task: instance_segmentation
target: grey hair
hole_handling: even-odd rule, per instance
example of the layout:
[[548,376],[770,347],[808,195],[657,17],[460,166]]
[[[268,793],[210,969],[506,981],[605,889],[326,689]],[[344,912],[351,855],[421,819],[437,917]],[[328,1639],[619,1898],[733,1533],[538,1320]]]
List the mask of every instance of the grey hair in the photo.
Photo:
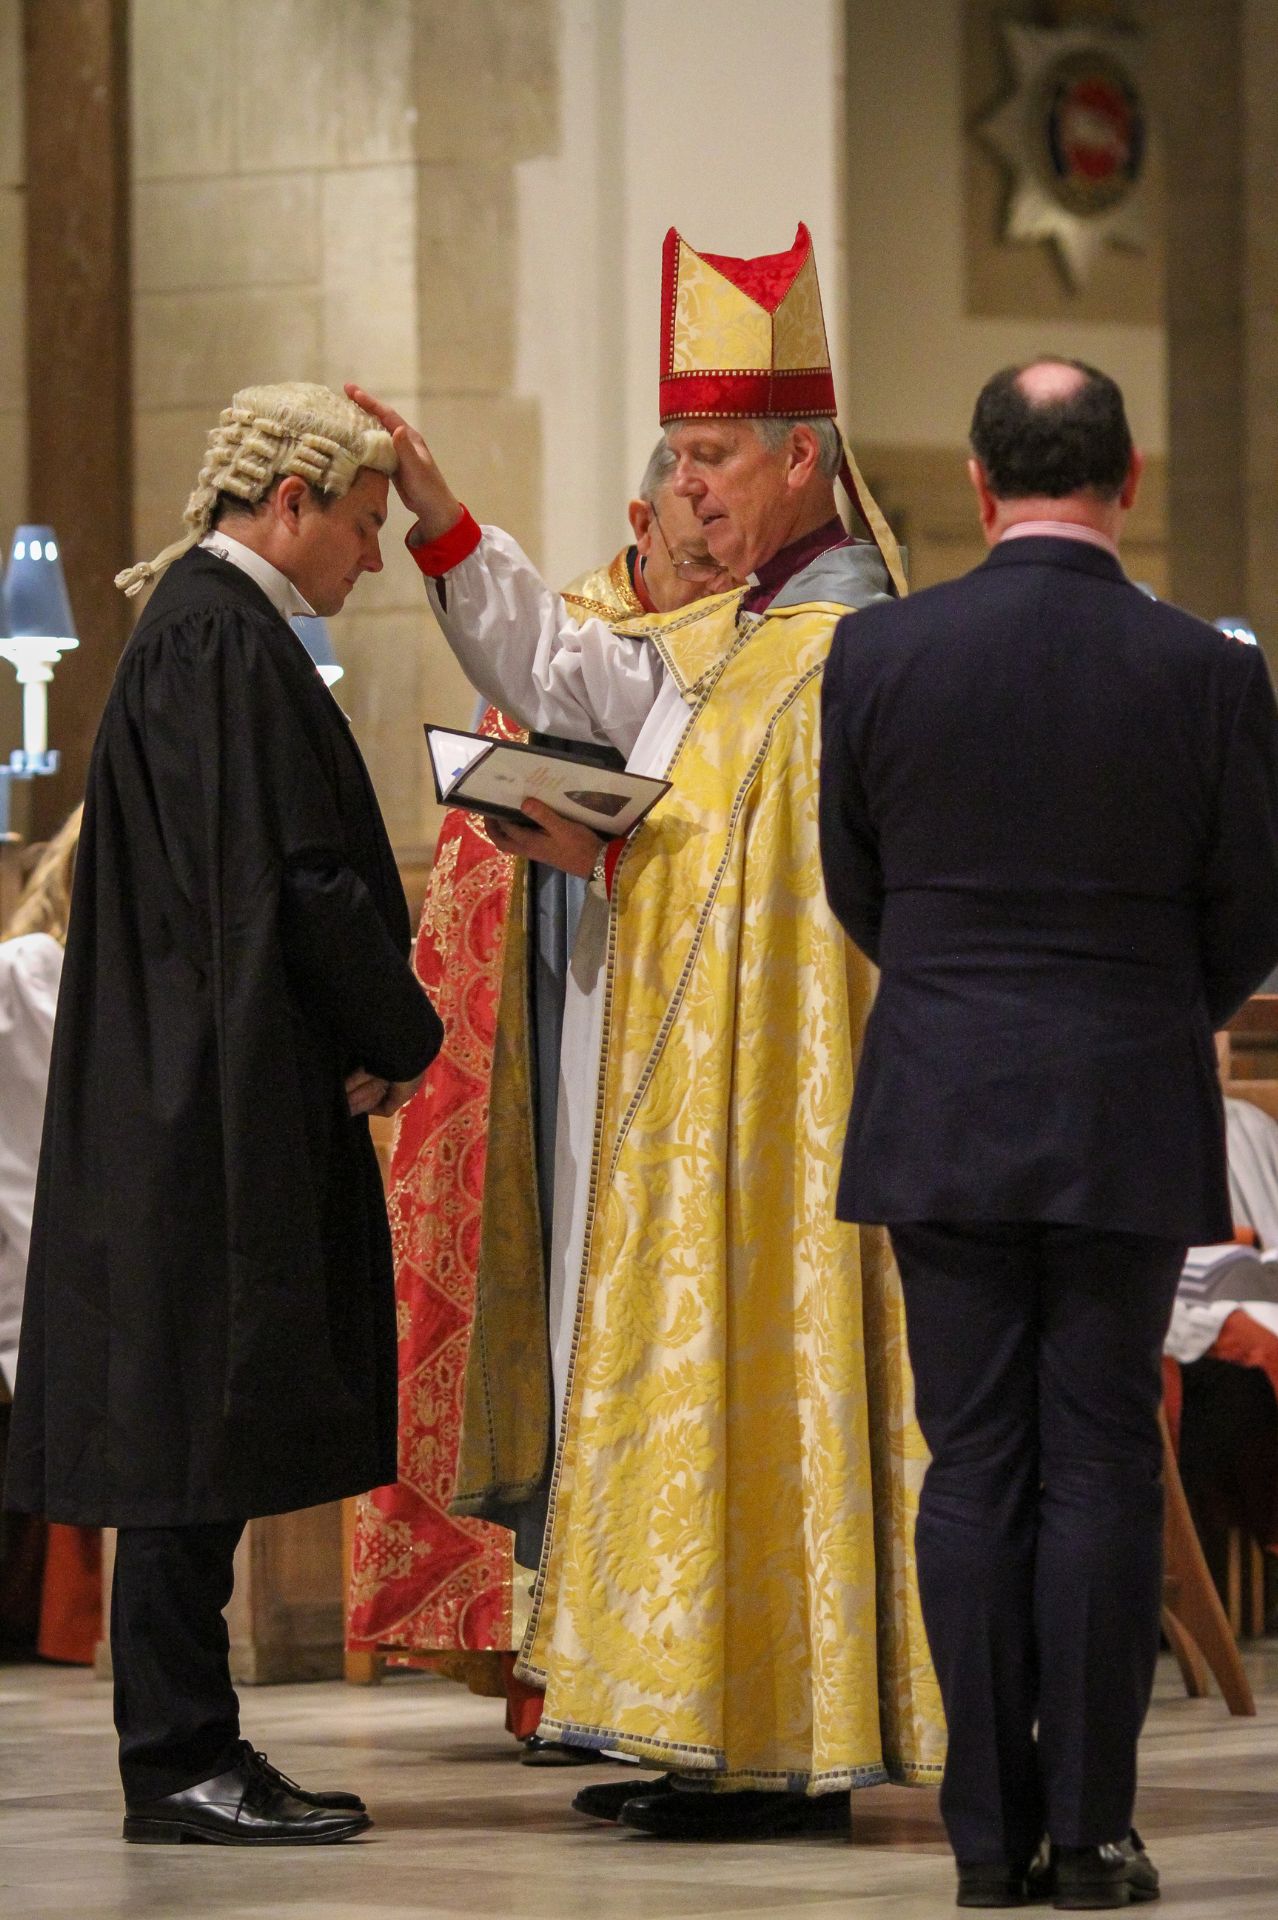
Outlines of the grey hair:
[[[752,427],[762,444],[770,451],[779,451],[795,427],[804,426],[811,430],[817,438],[819,471],[830,480],[836,479],[841,471],[844,453],[841,437],[835,421],[829,417],[813,418],[751,417],[745,422]],[[666,436],[677,427],[693,424],[691,420],[675,418],[667,423]]]
[[754,419],[750,422],[763,445],[770,451],[778,451],[784,444],[792,430],[798,426],[805,426],[813,432],[818,442],[818,465],[822,474],[833,481],[838,477],[844,457],[841,437],[836,423],[831,418],[778,418],[767,417]]
[[639,498],[650,505],[657,495],[671,480],[677,464],[677,457],[663,434],[656,443],[648,459],[639,487]]

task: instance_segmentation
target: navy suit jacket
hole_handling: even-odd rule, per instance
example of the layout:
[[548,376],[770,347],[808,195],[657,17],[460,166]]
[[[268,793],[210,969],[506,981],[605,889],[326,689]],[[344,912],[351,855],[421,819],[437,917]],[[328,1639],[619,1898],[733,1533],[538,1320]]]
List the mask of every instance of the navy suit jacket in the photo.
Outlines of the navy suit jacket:
[[1264,655],[1136,589],[1108,553],[1083,541],[1032,536],[1003,542],[968,576],[841,621],[824,677],[820,836],[828,897],[844,928],[882,970],[858,1074],[839,1190],[839,1217],[857,1220],[1051,1221],[1209,1242],[1231,1237],[1222,1112],[1212,1037],[1278,961],[1278,716]]

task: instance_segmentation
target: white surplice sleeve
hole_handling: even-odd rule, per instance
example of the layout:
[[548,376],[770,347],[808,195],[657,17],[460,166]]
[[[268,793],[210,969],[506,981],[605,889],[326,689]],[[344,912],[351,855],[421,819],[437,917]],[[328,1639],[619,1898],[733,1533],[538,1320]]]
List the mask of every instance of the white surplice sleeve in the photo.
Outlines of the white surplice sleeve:
[[474,688],[523,724],[538,731],[613,745],[628,757],[667,675],[658,652],[645,641],[617,635],[604,620],[573,621],[562,598],[548,587],[516,542],[502,530],[485,525],[479,546],[439,579],[426,579],[429,598],[445,638]]

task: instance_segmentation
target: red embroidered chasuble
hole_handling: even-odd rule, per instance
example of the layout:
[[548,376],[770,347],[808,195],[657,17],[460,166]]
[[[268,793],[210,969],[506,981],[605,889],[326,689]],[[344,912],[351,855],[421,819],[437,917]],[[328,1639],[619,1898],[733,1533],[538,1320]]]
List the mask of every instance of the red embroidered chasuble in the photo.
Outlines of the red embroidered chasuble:
[[[442,827],[417,939],[413,966],[445,1023],[445,1047],[417,1096],[403,1109],[394,1140],[388,1201],[395,1260],[399,1343],[399,1482],[361,1498],[356,1521],[347,1644],[406,1656],[442,1650],[503,1650],[511,1648],[511,1534],[484,1522],[450,1515],[480,1239],[490,1084],[505,931],[516,862],[493,846],[477,815],[450,809]],[[523,738],[521,730],[490,708],[480,730],[495,737]]]

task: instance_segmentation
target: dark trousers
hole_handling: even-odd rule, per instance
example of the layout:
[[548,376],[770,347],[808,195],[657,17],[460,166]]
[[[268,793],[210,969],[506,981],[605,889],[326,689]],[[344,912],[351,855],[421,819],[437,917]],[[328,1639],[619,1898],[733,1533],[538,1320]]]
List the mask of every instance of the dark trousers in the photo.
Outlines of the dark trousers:
[[1148,1706],[1158,1645],[1162,1577],[1161,1354],[1185,1247],[1143,1236],[1041,1224],[908,1223],[890,1228],[903,1283],[918,1418],[933,1458],[922,1491],[916,1539],[922,1607],[946,1713],[949,1746],[940,1806],[959,1865],[1026,1861],[1046,1830],[1059,1845],[1078,1846],[1118,1841],[1130,1829],[1135,1793],[1137,1740]]
[[120,1529],[117,1536],[110,1626],[120,1770],[127,1804],[135,1804],[182,1790],[219,1773],[233,1762],[240,1736],[238,1702],[229,1673],[229,1636],[223,1613],[233,1589],[233,1557],[244,1523]]

